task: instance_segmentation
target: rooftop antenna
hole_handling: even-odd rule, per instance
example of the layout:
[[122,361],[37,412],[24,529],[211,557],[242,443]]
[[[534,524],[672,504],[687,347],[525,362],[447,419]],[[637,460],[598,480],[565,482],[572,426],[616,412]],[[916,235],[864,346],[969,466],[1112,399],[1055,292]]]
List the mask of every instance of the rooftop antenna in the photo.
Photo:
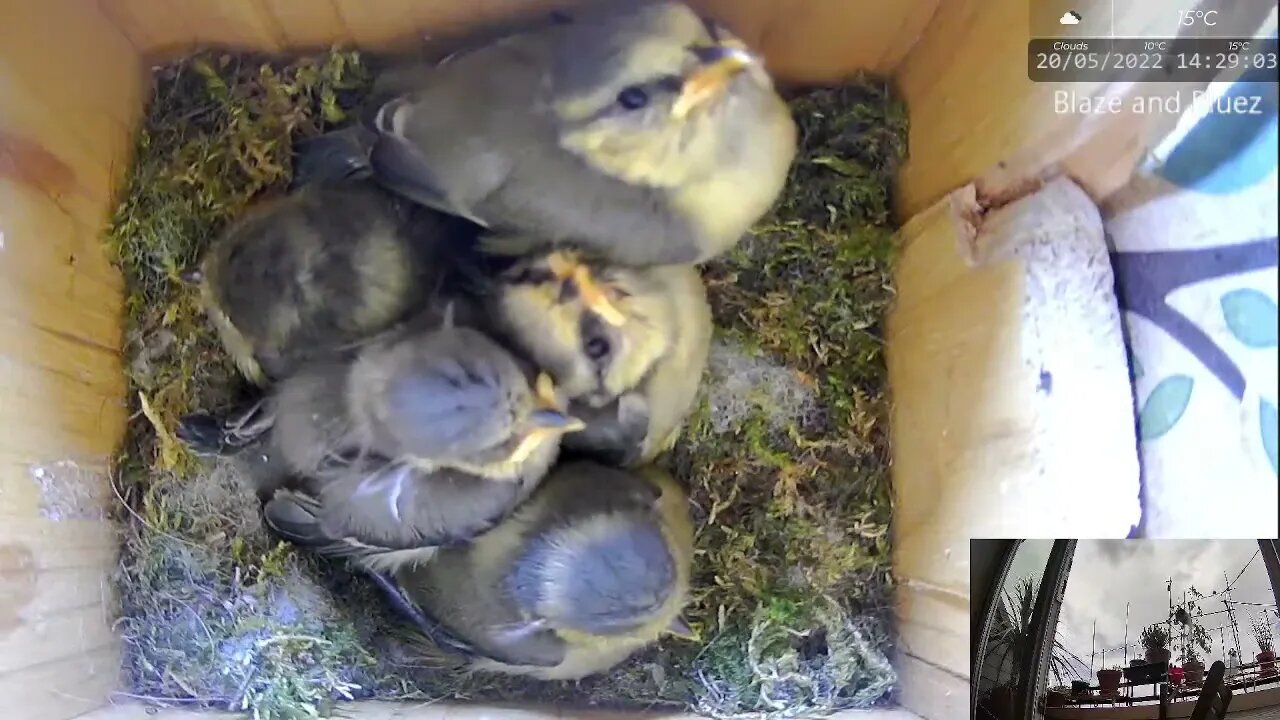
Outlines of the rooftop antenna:
[[1187,653],[1186,637],[1188,625],[1190,621],[1190,615],[1186,611],[1186,592],[1184,589],[1183,598],[1183,602],[1180,608],[1183,614],[1184,618],[1181,623],[1182,627],[1180,635],[1182,643],[1182,647],[1183,657],[1181,662],[1185,665],[1187,661],[1186,657]]
[[1233,603],[1231,601],[1231,587],[1230,583],[1227,579],[1227,574],[1223,571],[1224,579],[1227,584],[1225,592],[1224,604],[1227,611],[1229,623],[1233,633],[1233,640],[1237,655],[1241,655],[1241,650],[1238,626],[1234,611]]
[[1127,654],[1128,644],[1127,639],[1128,635],[1129,611],[1130,603],[1126,601],[1125,630],[1124,662],[1124,666],[1128,666],[1128,659]]
[[1090,671],[1091,677],[1094,672],[1094,663],[1096,655],[1096,618],[1093,623],[1092,649],[1091,654]]

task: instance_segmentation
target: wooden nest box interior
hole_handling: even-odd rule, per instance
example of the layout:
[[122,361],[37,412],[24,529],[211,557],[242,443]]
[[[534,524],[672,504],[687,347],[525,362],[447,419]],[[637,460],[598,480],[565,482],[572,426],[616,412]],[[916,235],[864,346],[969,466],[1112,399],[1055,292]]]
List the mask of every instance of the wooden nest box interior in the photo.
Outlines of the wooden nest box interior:
[[[903,226],[896,272],[897,302],[886,326],[893,410],[895,512],[894,535],[902,709],[850,713],[847,717],[953,719],[965,711],[969,670],[969,537],[1112,536],[1131,513],[1138,480],[1132,428],[1090,422],[1078,408],[1036,398],[1038,371],[1028,357],[1060,350],[1028,347],[1028,323],[1039,323],[1027,289],[1036,257],[1023,244],[1072,243],[1101,228],[1097,204],[1129,178],[1141,154],[1171,129],[1177,117],[1056,112],[1053,96],[1062,84],[1030,82],[1026,59],[1031,3],[1026,0],[690,0],[762,51],[776,78],[787,84],[835,83],[862,69],[892,78],[910,113],[909,158],[897,176],[896,211]],[[208,713],[150,709],[119,694],[120,641],[113,633],[112,579],[118,550],[109,470],[127,419],[122,353],[123,282],[101,247],[101,232],[115,206],[149,89],[151,65],[207,45],[282,52],[341,44],[380,51],[427,37],[450,37],[570,3],[532,0],[0,0],[0,439],[0,717],[39,720],[209,717]],[[357,703],[345,709],[352,718],[614,718],[594,711]],[[1083,0],[1072,7],[1081,14],[1113,12],[1128,34],[1176,34],[1177,17],[1153,4]],[[1130,405],[1126,377],[1103,373],[1099,402]],[[1122,482],[1090,477],[1088,460],[1113,452],[1131,463],[1108,473]],[[1134,94],[1136,87],[1076,82],[1077,95]],[[54,484],[75,501],[52,513],[46,495]],[[1070,425],[1073,452],[1054,451],[1052,437]],[[1072,493],[1043,481],[1070,473],[1079,473]]]

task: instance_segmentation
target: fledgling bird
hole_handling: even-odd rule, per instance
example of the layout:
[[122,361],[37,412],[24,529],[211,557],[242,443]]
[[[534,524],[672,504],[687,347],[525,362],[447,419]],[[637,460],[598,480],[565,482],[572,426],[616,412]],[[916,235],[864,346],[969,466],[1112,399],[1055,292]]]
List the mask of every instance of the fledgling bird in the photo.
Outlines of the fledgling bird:
[[[688,265],[633,268],[587,259],[576,253],[556,249],[523,257],[507,264],[457,263],[449,270],[468,275],[465,281],[456,279],[432,300],[456,308],[462,324],[476,327],[498,338],[523,357],[549,373],[579,419],[590,420],[585,430],[570,437],[571,446],[614,464],[634,465],[649,460],[670,444],[695,395],[705,361],[711,326],[705,294],[696,270]],[[232,449],[253,439],[262,419],[260,407],[222,419],[192,416],[184,424],[185,431],[205,447]]]
[[496,331],[554,378],[561,393],[571,401],[570,412],[587,424],[583,431],[565,437],[564,448],[585,452],[613,464],[632,466],[647,462],[669,447],[695,399],[708,354],[712,326],[710,309],[699,273],[692,265],[632,267],[603,262],[578,253],[558,251],[517,262],[504,276],[504,291],[497,296],[492,316],[498,318]]
[[530,250],[528,242],[574,242],[615,262],[630,265],[699,263],[729,249],[770,207],[782,189],[796,146],[796,126],[758,57],[726,29],[677,1],[609,4],[574,12],[570,22],[547,24],[453,56],[445,63],[399,74],[395,82],[412,87],[366,113],[377,136],[368,152],[373,174],[385,186],[419,202],[474,221],[496,232],[484,241],[489,250],[517,255]]
[[584,461],[563,464],[554,469],[538,490],[507,519],[464,546],[441,549],[430,563],[400,567],[380,580],[394,602],[441,649],[462,655],[473,669],[533,676],[542,679],[577,679],[612,668],[665,633],[691,635],[679,614],[687,601],[693,536],[687,498],[669,475],[654,468],[627,472]]
[[554,460],[560,435],[581,425],[565,413],[551,378],[522,362],[496,342],[474,329],[447,324],[435,329],[412,328],[366,344],[350,361],[311,365],[282,382],[274,395],[273,444],[280,449],[298,474],[321,477],[334,462],[343,467],[353,458],[371,457],[405,461],[427,472],[446,467],[486,478],[516,481],[530,475],[542,475]]
[[199,271],[186,277],[199,282],[203,304],[229,354],[246,377],[262,388],[308,362],[366,339],[423,310],[442,282],[442,266],[446,251],[473,243],[474,229],[469,223],[410,203],[368,183],[311,183],[289,195],[258,205],[232,224],[205,254]]
[[[274,468],[286,468],[289,476],[257,477],[267,523],[282,536],[324,554],[350,557],[358,566],[383,568],[429,558],[435,547],[465,541],[500,520],[538,484],[556,459],[562,434],[581,428],[580,422],[564,413],[549,377],[522,366],[509,352],[473,328],[447,326],[432,330],[408,330],[368,343],[349,359],[310,364],[276,385],[254,429],[267,439],[230,443],[204,436],[206,448],[260,446]],[[178,433],[189,442],[203,438],[189,417]]]

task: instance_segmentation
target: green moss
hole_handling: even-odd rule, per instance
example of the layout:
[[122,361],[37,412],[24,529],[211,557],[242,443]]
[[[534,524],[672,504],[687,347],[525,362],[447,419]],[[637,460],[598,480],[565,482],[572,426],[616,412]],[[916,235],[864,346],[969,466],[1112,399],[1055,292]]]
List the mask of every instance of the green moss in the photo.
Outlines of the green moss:
[[258,197],[281,190],[289,178],[292,139],[321,132],[330,124],[343,121],[369,79],[357,54],[336,52],[288,63],[270,62],[263,58],[207,53],[159,70],[123,198],[104,241],[126,280],[127,368],[134,412],[118,464],[117,484],[129,508],[120,573],[123,618],[120,624],[134,693],[144,696],[250,710],[263,719],[310,717],[334,698],[364,692],[360,676],[374,662],[348,614],[311,591],[312,563],[262,531],[256,501],[231,468],[197,463],[171,435],[176,418],[194,409],[223,407],[241,390],[239,379],[201,313],[197,295],[178,275],[193,265],[221,227]]
[[606,676],[569,684],[447,672],[417,653],[372,587],[341,569],[278,542],[263,529],[256,500],[233,467],[190,458],[171,435],[176,419],[191,410],[223,408],[244,390],[179,272],[192,266],[222,226],[258,198],[282,191],[290,176],[290,143],[345,121],[368,87],[367,63],[354,53],[336,52],[290,61],[209,53],[160,69],[125,194],[105,241],[127,280],[127,355],[133,414],[120,460],[117,484],[129,510],[120,581],[129,672],[134,694],[174,702],[249,710],[265,720],[326,715],[332,702],[347,697],[516,700],[691,708],[716,716],[764,713],[781,717],[870,704],[885,696],[895,679],[887,664],[890,514],[885,382],[880,322],[891,296],[890,179],[905,147],[905,116],[884,86],[862,79],[840,89],[804,93],[792,101],[803,136],[786,195],[752,238],[705,270],[720,335],[704,397],[668,462],[690,488],[698,525],[693,598],[687,614],[701,642],[667,640]]
[[905,153],[906,113],[883,83],[859,78],[842,87],[805,92],[790,101],[801,132],[800,148],[786,189],[775,210],[757,226],[754,236],[706,270],[716,320],[724,336],[748,354],[757,350],[795,372],[817,397],[816,407],[782,422],[764,400],[729,433],[714,433],[703,411],[691,424],[676,458],[691,482],[695,504],[708,511],[698,531],[697,596],[689,614],[694,625],[713,638],[698,662],[697,707],[714,716],[756,712],[785,716],[870,704],[886,696],[896,678],[885,659],[891,637],[888,608],[891,584],[889,533],[891,510],[887,383],[880,326],[892,295],[891,179]]
[[[190,408],[224,405],[236,387],[235,373],[204,321],[196,294],[179,279],[180,271],[194,266],[214,235],[254,199],[282,190],[291,173],[291,144],[294,138],[318,134],[330,124],[345,120],[347,109],[356,106],[369,79],[357,53],[336,52],[287,64],[272,63],[261,57],[204,53],[156,72],[154,94],[136,143],[135,162],[104,242],[126,280],[127,335],[131,389],[146,396],[151,423],[167,429]],[[150,448],[147,433],[130,434],[144,445],[129,449],[139,457],[155,460],[159,468],[189,474],[195,467],[174,442]]]

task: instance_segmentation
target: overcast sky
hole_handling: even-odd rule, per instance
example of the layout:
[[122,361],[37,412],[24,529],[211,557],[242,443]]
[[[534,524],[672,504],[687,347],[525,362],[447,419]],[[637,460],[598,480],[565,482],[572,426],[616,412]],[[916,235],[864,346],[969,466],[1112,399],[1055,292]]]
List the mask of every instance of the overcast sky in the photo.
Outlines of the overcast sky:
[[[1097,648],[1107,649],[1106,664],[1124,665],[1125,607],[1129,602],[1129,659],[1143,651],[1135,644],[1144,625],[1166,620],[1169,600],[1165,582],[1171,577],[1175,604],[1181,601],[1183,591],[1193,585],[1205,595],[1223,590],[1228,579],[1233,581],[1231,597],[1235,604],[1242,656],[1251,660],[1258,649],[1249,632],[1249,620],[1262,614],[1265,608],[1242,603],[1274,603],[1269,580],[1255,541],[1211,541],[1081,540],[1077,544],[1060,619],[1060,639],[1088,665],[1090,661],[1093,620],[1097,620]],[[1212,613],[1198,620],[1211,636],[1211,652],[1204,656],[1206,666],[1223,656],[1222,639],[1229,648],[1232,644],[1229,626],[1222,636],[1217,628],[1228,625],[1222,595],[1200,601],[1201,612]],[[1029,541],[1022,543],[1011,569],[1010,579],[1030,574],[1041,575],[1052,541]],[[1094,662],[1094,671],[1102,666],[1101,651]],[[1274,614],[1269,618],[1274,628],[1278,623]]]

